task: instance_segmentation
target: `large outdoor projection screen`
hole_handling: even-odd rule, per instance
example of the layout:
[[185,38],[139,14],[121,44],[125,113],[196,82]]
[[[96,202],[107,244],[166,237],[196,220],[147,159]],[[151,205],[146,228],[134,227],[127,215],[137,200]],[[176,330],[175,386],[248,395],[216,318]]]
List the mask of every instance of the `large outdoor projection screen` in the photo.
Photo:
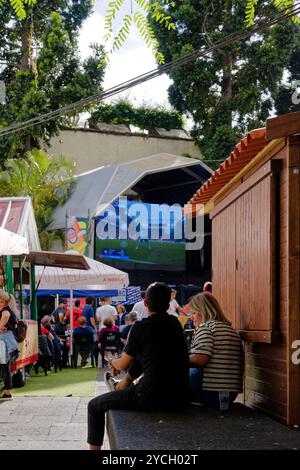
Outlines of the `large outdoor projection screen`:
[[148,266],[153,268],[168,267],[173,270],[184,270],[185,264],[184,218],[182,208],[178,204],[173,206],[143,203],[124,200],[118,200],[100,216],[96,219],[95,230],[95,258],[106,263],[120,266],[144,269]]

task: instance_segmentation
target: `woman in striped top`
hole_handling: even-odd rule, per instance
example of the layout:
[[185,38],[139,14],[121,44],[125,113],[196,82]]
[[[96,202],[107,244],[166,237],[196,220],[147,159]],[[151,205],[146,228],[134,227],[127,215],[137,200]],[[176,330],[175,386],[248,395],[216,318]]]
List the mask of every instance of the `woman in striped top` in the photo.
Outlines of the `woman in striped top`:
[[214,296],[204,292],[193,297],[189,304],[189,308],[193,315],[193,319],[195,330],[192,341],[190,355],[190,382],[192,390],[192,402],[200,402],[218,407],[220,403],[220,397],[225,395],[229,399],[229,403],[232,403],[238,394],[242,392],[243,388],[243,378],[244,356],[241,338],[237,332],[231,327],[231,323],[227,320],[218,302]]

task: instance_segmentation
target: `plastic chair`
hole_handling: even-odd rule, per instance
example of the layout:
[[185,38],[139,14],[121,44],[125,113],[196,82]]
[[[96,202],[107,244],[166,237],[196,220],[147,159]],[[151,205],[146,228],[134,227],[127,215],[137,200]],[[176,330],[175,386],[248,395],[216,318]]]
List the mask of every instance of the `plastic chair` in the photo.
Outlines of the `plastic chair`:
[[75,334],[73,337],[73,353],[74,367],[77,368],[78,356],[79,352],[84,352],[89,354],[91,358],[91,364],[93,368],[94,366],[94,342],[93,333],[92,333],[88,331],[84,334]]
[[119,353],[122,347],[121,339],[119,331],[104,331],[102,334],[99,346],[100,346],[100,353],[102,357],[102,367],[105,367],[106,363],[105,358],[105,353],[109,351],[113,353]]

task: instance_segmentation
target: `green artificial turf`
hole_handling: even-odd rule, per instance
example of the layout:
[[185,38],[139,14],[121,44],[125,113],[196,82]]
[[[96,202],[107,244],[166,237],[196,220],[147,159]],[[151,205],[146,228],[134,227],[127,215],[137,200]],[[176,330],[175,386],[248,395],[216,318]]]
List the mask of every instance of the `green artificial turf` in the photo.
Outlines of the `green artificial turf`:
[[[138,242],[133,240],[112,240],[96,240],[96,252],[99,256],[104,248],[109,249],[109,248],[121,250],[120,249],[125,250],[129,259],[118,259],[119,262],[125,261],[126,262],[130,261],[136,263],[156,264],[169,265],[184,266],[185,262],[185,243],[167,242],[155,241],[151,240],[148,242],[143,242],[138,246]],[[109,262],[109,258],[102,259]]]
[[88,396],[94,396],[95,392],[96,379],[98,371],[98,369],[87,366],[83,368],[79,367],[77,369],[65,368],[56,373],[51,370],[46,377],[40,368],[37,376],[32,369],[30,378],[28,378],[24,387],[13,389],[13,395],[18,396],[62,396],[60,397],[71,396],[81,397]]

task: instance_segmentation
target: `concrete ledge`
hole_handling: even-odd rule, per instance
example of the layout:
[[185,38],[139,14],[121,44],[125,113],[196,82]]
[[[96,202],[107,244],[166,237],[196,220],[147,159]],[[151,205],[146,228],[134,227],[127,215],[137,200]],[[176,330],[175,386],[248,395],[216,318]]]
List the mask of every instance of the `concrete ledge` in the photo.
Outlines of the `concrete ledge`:
[[268,417],[241,404],[235,403],[229,412],[223,412],[206,407],[193,407],[186,413],[141,412],[125,410],[110,410],[107,414],[107,429],[111,450],[201,450],[224,449],[263,449],[267,450],[284,449],[291,449],[300,450],[300,432],[292,430]]

